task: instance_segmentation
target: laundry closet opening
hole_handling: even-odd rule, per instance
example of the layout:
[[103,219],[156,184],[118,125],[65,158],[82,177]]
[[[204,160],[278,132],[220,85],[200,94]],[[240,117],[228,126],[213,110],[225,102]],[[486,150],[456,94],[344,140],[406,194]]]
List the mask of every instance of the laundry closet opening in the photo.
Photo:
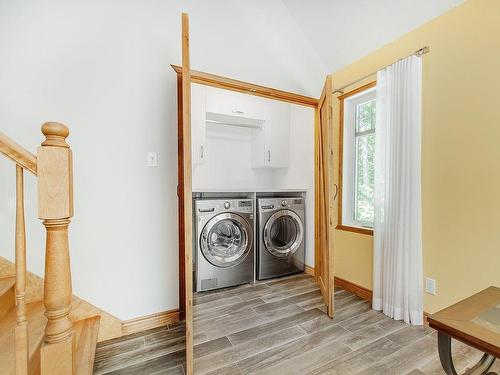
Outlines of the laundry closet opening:
[[192,337],[194,344],[226,337],[233,343],[245,332],[251,336],[253,327],[266,322],[279,325],[280,319],[292,318],[306,321],[333,311],[328,305],[330,291],[315,271],[319,265],[321,271],[329,268],[329,251],[317,241],[320,220],[328,210],[327,200],[323,196],[327,190],[326,178],[318,173],[318,165],[328,143],[321,131],[321,106],[326,103],[324,94],[321,100],[173,66],[178,75],[179,125],[179,185],[180,299],[181,311],[186,313],[186,333],[188,340]]
[[266,319],[270,322],[316,308],[326,310],[320,290],[311,274],[314,267],[314,139],[315,109],[310,107],[201,84],[193,83],[191,87],[191,156],[192,160],[193,236],[192,251],[194,336],[211,340],[226,336],[230,339]]
[[314,267],[314,132],[315,112],[313,108],[216,87],[193,83],[191,87],[191,143],[193,207],[193,291],[199,293],[292,275]]

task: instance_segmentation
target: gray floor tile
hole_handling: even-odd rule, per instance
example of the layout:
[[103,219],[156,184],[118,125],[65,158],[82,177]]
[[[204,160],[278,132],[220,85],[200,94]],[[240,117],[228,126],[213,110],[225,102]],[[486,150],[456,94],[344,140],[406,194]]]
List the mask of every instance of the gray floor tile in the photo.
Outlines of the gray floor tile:
[[[312,277],[304,274],[299,274],[284,278],[263,281],[221,290],[194,294],[195,315],[194,350],[196,374],[227,375],[260,374],[389,374],[434,375],[443,374],[437,353],[437,341],[435,331],[428,328],[409,326],[371,310],[370,303],[346,291],[336,289],[334,297],[335,303],[335,315],[332,320],[324,314],[326,310],[319,291]],[[161,375],[184,374],[184,336],[185,324],[182,322],[98,344],[96,353],[95,374],[128,374]],[[453,347],[455,364],[460,372],[476,363],[481,355],[478,351],[455,341]],[[500,365],[497,361],[491,371],[500,372]]]

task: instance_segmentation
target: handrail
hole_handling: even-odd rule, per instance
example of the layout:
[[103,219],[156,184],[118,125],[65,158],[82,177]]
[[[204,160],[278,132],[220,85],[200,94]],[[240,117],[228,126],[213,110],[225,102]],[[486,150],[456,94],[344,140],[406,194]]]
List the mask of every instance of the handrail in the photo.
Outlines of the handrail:
[[0,131],[0,152],[12,160],[18,165],[27,170],[31,172],[35,175],[37,175],[37,160],[36,156],[12,140]]

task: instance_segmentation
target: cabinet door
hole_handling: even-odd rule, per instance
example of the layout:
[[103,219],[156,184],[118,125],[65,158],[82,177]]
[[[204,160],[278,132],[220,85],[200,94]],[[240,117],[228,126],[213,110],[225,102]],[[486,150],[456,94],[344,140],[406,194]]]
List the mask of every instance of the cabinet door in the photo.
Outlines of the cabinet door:
[[206,158],[206,147],[205,143],[206,137],[206,86],[197,84],[191,84],[191,136],[192,158],[192,164],[200,164],[204,162]]
[[269,167],[276,168],[283,168],[288,167],[289,161],[290,135],[290,104],[273,100],[269,104],[269,112],[267,117],[266,136],[266,159]]
[[289,159],[290,135],[290,106],[288,103],[272,100],[265,100],[261,107],[265,110],[265,122],[262,128],[253,130],[252,149],[252,168],[283,168],[288,167]]
[[209,112],[234,116],[257,119],[262,119],[264,114],[260,105],[261,99],[254,96],[217,88],[213,87],[206,87],[206,111]]
[[252,168],[268,168],[269,166],[268,157],[267,159],[268,149],[266,139],[266,135],[267,119],[262,128],[258,129],[253,129],[252,132],[251,157],[251,164]]

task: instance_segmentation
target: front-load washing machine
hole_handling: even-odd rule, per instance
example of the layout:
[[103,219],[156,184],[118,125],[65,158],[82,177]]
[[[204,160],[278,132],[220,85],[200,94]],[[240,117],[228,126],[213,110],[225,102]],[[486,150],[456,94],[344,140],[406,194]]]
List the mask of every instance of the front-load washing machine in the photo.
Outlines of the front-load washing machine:
[[207,199],[194,200],[195,232],[194,238],[196,242],[193,247],[194,277],[194,284],[196,292],[233,286],[254,281],[254,204],[252,199]]
[[304,271],[305,267],[305,206],[303,197],[291,197],[287,198],[257,198],[258,220],[258,225],[257,278],[259,280],[288,275]]

